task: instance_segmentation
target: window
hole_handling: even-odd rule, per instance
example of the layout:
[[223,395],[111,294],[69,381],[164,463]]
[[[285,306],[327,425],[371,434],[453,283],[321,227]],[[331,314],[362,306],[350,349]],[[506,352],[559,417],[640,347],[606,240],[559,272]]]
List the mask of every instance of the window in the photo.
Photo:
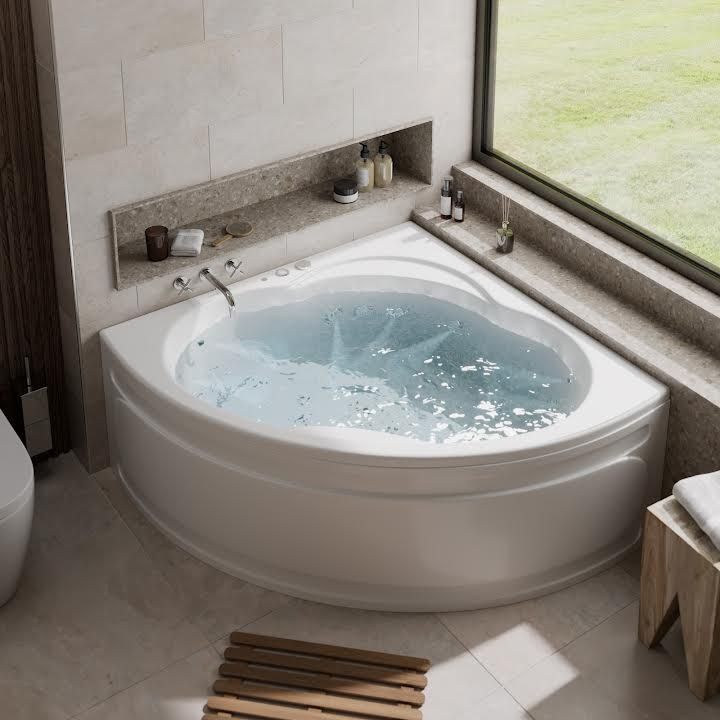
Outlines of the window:
[[718,289],[720,269],[720,2],[713,0],[487,0],[480,2],[479,100],[482,120],[476,132],[476,158],[708,286]]

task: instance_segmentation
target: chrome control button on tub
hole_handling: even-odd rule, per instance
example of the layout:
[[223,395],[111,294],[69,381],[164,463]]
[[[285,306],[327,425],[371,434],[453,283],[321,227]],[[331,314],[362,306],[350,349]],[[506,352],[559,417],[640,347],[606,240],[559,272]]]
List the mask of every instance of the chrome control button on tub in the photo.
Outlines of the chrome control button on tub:
[[310,268],[312,264],[310,260],[304,259],[306,260],[297,261],[299,262],[295,263],[295,268],[299,270],[306,270]]
[[278,277],[287,277],[290,273],[290,271],[286,268],[280,268],[275,271],[275,275]]

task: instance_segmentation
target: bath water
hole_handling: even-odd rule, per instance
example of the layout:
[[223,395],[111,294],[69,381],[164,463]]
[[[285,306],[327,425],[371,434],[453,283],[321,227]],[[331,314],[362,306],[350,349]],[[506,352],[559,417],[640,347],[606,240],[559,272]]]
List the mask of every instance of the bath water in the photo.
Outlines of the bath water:
[[219,322],[185,348],[175,370],[179,384],[200,400],[258,422],[283,427],[329,426],[380,431],[434,443],[453,443],[514,436],[552,425],[566,417],[577,405],[572,373],[556,352],[544,345],[505,329],[477,314],[452,303],[415,294],[350,292],[317,295],[303,301],[251,312],[236,312],[231,319]]

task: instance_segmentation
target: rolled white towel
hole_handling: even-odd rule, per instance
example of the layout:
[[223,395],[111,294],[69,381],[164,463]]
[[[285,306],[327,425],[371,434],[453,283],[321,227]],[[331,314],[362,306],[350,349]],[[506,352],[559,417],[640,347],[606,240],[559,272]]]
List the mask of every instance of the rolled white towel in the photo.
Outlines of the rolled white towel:
[[204,237],[204,232],[199,229],[182,229],[175,232],[173,239],[172,237],[171,255],[181,257],[195,257],[199,255],[202,249]]
[[692,517],[698,525],[711,540],[720,550],[720,471],[712,473],[694,476],[680,481],[673,487],[673,495]]

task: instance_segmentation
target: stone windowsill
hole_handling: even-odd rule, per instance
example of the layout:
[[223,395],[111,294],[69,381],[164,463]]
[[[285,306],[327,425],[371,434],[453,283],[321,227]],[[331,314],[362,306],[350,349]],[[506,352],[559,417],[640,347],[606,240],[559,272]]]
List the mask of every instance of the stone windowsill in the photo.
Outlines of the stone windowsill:
[[720,296],[702,287],[642,253],[595,228],[495,172],[475,162],[464,162],[453,169],[456,188],[464,188],[468,201],[490,220],[499,224],[501,207],[500,196],[505,194],[512,201],[511,222],[517,237],[532,241],[532,246],[548,254],[592,283],[640,310],[701,347],[720,356]]
[[[711,349],[719,337],[715,336],[700,344],[692,336],[695,332],[713,331],[715,306],[720,308],[720,299],[621,243],[475,163],[466,163],[454,169],[466,175],[460,181],[467,196],[475,202],[468,207],[464,224],[441,219],[437,209],[417,209],[412,219],[457,249],[670,387],[672,396],[665,478],[666,492],[679,478],[720,468],[720,356]],[[539,239],[529,222],[526,233],[516,232],[514,253],[503,255],[495,250],[495,231],[499,222],[486,216],[495,212],[494,192],[500,191],[511,196],[518,212],[522,199],[530,199],[522,208],[531,215],[540,210],[537,229],[552,218],[550,239]],[[657,283],[662,283],[662,302],[670,302],[675,295],[683,317],[678,317],[678,308],[664,308],[670,319],[663,323],[663,313],[646,297]],[[593,282],[583,265],[583,259],[606,273],[602,282]],[[564,243],[576,241],[580,244],[568,260]],[[634,283],[638,290],[636,299],[626,296]],[[483,185],[473,193],[470,183]],[[616,293],[610,289],[614,283],[620,288]],[[644,284],[638,273],[644,274],[648,284]],[[492,187],[484,183],[489,177]],[[548,252],[556,247],[558,254]]]

